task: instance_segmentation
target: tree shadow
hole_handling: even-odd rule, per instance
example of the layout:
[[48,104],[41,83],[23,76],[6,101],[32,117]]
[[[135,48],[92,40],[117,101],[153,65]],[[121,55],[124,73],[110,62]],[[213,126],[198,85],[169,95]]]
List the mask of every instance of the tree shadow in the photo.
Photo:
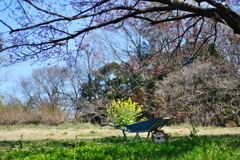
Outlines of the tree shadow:
[[37,153],[40,151],[45,150],[45,151],[63,148],[73,149],[77,149],[86,147],[99,145],[103,147],[101,151],[115,159],[120,153],[124,158],[130,155],[134,155],[136,157],[144,157],[148,159],[158,159],[159,157],[172,159],[190,152],[194,150],[197,146],[203,150],[208,148],[205,146],[211,146],[213,143],[220,146],[223,144],[228,147],[236,150],[240,149],[240,135],[213,135],[211,136],[196,136],[191,138],[187,137],[171,137],[169,141],[164,143],[158,144],[154,144],[151,140],[147,141],[133,141],[134,137],[130,137],[129,136],[130,140],[127,144],[123,136],[113,136],[90,140],[75,139],[67,140],[55,140],[51,139],[32,141],[23,140],[13,141],[0,141],[0,150],[3,152],[10,152],[13,150],[30,150],[35,152],[33,153]]
[[[240,135],[213,135],[211,136],[202,136],[186,137],[188,136],[182,137],[171,137],[169,141],[164,143],[159,144],[155,144],[150,140],[146,142],[146,141],[141,142],[137,141],[131,141],[127,143],[126,143],[122,137],[106,137],[99,140],[102,143],[114,143],[117,145],[123,145],[128,154],[133,154],[137,157],[141,157],[144,156],[148,158],[146,159],[156,159],[160,157],[168,159],[175,158],[177,157],[193,151],[196,147],[200,148],[202,150],[207,150],[209,146],[213,146],[216,145],[220,146],[224,145],[230,148],[236,149],[240,149]],[[117,150],[117,148],[114,149]]]

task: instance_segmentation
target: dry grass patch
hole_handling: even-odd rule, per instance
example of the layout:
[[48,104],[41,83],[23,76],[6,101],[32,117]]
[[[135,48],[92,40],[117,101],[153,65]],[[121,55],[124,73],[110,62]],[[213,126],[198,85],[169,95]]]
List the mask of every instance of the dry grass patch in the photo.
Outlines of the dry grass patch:
[[[23,126],[0,126],[0,141],[8,140],[6,141],[14,140],[18,140],[22,138],[25,140],[33,140],[54,139],[89,139],[100,138],[110,136],[122,136],[121,130],[118,130],[111,127],[100,127],[99,125],[85,124],[75,124],[77,125],[69,124],[66,124],[58,126],[35,126],[31,125]],[[214,135],[235,134],[240,134],[240,128],[238,127],[225,128],[209,127],[198,127],[199,133],[198,131],[197,135]],[[182,125],[180,126],[167,126],[163,128],[164,130],[172,136],[189,136],[191,129],[191,125]],[[143,133],[142,136],[146,136],[146,133]],[[130,133],[127,135],[135,135]]]
[[[197,135],[218,135],[235,134],[240,134],[240,128],[238,127],[227,127],[197,127],[198,130]],[[189,135],[192,129],[190,126],[173,126],[169,127],[164,127],[164,130],[168,133],[169,133],[173,136],[185,136]]]

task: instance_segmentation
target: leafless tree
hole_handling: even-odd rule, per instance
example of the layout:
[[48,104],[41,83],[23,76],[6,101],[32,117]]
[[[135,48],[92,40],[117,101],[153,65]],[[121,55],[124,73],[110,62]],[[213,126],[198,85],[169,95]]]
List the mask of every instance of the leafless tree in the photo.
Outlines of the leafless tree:
[[[53,109],[59,107],[63,107],[64,109],[64,104],[62,100],[64,100],[64,97],[61,97],[61,94],[62,88],[66,82],[68,72],[67,68],[48,67],[50,68],[43,68],[37,69],[33,71],[31,77],[22,79],[20,82],[21,85],[24,93],[28,97],[32,104],[36,106],[37,107],[42,107],[43,103],[47,105]],[[61,101],[62,103],[59,102]]]
[[239,79],[230,75],[229,73],[223,72],[221,68],[217,68],[214,64],[210,62],[206,62],[196,61],[189,67],[185,67],[181,70],[168,75],[168,77],[162,82],[161,86],[164,91],[166,100],[168,104],[166,110],[176,116],[176,111],[183,111],[189,113],[189,117],[192,122],[201,123],[204,125],[211,124],[213,121],[220,126],[226,126],[226,120],[229,119],[234,120],[238,124],[238,118],[237,112],[239,109],[239,103],[240,103],[238,99],[240,91],[239,84]]

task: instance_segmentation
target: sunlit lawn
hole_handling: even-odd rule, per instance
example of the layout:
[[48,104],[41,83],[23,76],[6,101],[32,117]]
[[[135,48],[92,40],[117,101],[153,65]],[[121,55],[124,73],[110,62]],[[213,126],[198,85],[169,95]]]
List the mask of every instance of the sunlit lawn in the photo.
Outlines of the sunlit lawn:
[[[168,159],[197,159],[201,160],[218,159],[220,160],[225,159],[232,159],[236,160],[240,159],[240,134],[238,133],[240,128],[230,128],[232,134],[226,134],[224,128],[219,128],[219,132],[215,136],[214,134],[198,135],[195,137],[189,137],[189,132],[183,133],[185,130],[192,129],[187,126],[177,126],[167,127],[165,128],[173,133],[168,143],[159,144],[155,144],[150,141],[151,140],[142,142],[132,140],[128,143],[125,142],[119,130],[108,128],[102,128],[97,125],[84,124],[80,125],[72,125],[68,125],[56,126],[55,127],[47,126],[16,126],[0,127],[0,134],[5,134],[5,132],[11,133],[12,136],[7,139],[0,135],[0,159],[37,159],[41,160],[52,159],[78,159],[82,160],[87,159],[89,160],[94,159],[99,160],[114,159],[112,160],[121,159],[143,160]],[[208,133],[213,130],[216,132],[218,128],[200,128],[199,133],[204,132]],[[32,130],[36,130],[36,133],[44,131],[42,138],[33,135]],[[19,135],[19,130],[25,131],[30,130],[30,134],[23,134]],[[175,130],[174,132],[169,129],[178,129],[179,133]],[[53,131],[52,135],[43,135],[51,133]],[[62,134],[57,134],[56,130],[61,133]],[[13,133],[17,133],[15,138]],[[219,134],[222,130],[223,134]],[[33,137],[37,138],[34,141]]]

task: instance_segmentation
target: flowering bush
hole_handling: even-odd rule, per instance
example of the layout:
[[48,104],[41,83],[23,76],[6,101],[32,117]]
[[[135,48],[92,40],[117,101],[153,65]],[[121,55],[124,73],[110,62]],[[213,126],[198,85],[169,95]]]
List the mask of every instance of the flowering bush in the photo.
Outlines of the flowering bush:
[[[113,103],[109,106],[108,104],[107,107],[106,105],[108,114],[114,121],[114,125],[126,124],[131,124],[135,122],[136,122],[136,118],[142,115],[141,113],[142,111],[143,105],[138,105],[138,103],[132,101],[130,97],[128,100],[118,99],[117,101],[113,101]],[[140,120],[146,120],[146,118],[144,118]]]

